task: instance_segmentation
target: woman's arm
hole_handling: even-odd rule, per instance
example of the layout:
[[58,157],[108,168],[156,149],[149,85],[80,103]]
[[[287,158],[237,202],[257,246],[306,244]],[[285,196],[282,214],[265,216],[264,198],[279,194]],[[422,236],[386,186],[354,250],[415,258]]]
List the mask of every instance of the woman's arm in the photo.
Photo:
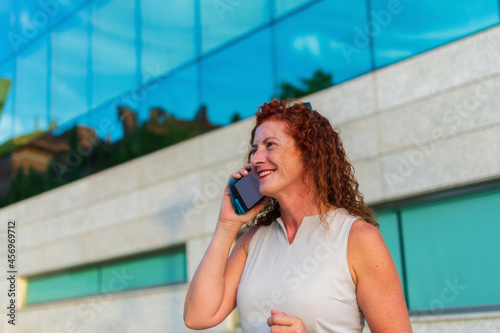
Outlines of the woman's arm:
[[[239,239],[228,259],[229,251],[242,225],[252,219],[269,201],[265,200],[247,213],[242,215],[236,215],[232,206],[229,190],[226,186],[220,214],[214,235],[204,257],[194,275],[187,293],[184,310],[184,321],[187,327],[194,329],[203,329],[212,327],[223,321],[236,306],[236,298],[237,288],[245,265],[249,243],[257,228],[250,229]],[[239,178],[245,169],[240,169],[238,173],[234,173],[232,177]]]
[[245,265],[249,243],[257,228],[256,226],[246,232],[237,242],[229,258],[228,257],[229,250],[236,235],[220,231],[216,231],[207,251],[191,282],[186,298],[184,312],[184,319],[186,326],[192,329],[204,329],[212,327],[222,322],[236,306],[236,298],[237,288]]
[[366,319],[372,333],[382,332],[387,333],[393,332],[401,333],[412,332],[410,321],[398,274],[391,256],[379,231],[372,225],[362,220],[357,220],[352,224],[348,242],[348,260],[353,280],[357,287],[357,297],[358,303]]

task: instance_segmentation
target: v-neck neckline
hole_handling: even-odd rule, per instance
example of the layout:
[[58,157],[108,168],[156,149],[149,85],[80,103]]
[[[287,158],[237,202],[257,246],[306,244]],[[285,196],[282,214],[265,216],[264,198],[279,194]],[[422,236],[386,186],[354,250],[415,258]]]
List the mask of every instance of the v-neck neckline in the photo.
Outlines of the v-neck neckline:
[[[286,227],[283,220],[281,216],[276,219],[282,230],[286,241],[289,246],[291,246],[297,242],[305,234],[313,227],[320,224],[320,215],[314,215],[312,216],[304,216],[299,226],[292,243],[290,243],[288,237]],[[327,221],[331,218],[332,214],[340,208],[337,208],[330,211],[325,214]]]

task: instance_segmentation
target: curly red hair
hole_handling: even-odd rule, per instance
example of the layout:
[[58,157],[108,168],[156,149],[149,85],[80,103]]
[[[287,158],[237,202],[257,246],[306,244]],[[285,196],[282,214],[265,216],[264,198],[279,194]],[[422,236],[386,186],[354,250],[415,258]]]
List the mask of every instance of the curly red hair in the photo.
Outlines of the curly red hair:
[[[273,99],[271,102],[262,104],[256,114],[256,123],[251,134],[250,146],[253,144],[256,130],[261,124],[267,121],[282,121],[288,126],[290,136],[294,138],[299,148],[303,152],[304,174],[312,174],[316,190],[315,200],[323,222],[326,214],[332,207],[345,208],[351,215],[358,216],[374,226],[379,227],[375,212],[365,204],[363,196],[358,189],[359,185],[354,175],[354,169],[344,150],[338,130],[333,128],[327,118],[312,110],[305,104],[301,102],[295,102],[290,105],[285,100],[278,101]],[[281,215],[279,204],[274,198],[255,219],[250,221],[249,225],[268,225]],[[248,162],[251,157],[251,152],[248,153]]]

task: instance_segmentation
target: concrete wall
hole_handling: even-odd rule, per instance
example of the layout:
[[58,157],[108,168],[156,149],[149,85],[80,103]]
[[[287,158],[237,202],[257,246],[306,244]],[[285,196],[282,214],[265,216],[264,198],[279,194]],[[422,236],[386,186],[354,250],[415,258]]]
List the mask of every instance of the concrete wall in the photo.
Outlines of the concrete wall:
[[[313,95],[306,99],[321,113],[329,117],[334,125],[339,128],[348,154],[353,162],[361,189],[369,203],[377,203],[500,177],[500,44],[500,28],[496,27]],[[7,219],[17,219],[19,274],[27,276],[161,248],[181,243],[187,243],[188,274],[191,278],[209,242],[216,223],[223,188],[229,174],[243,163],[253,119],[249,119],[135,160],[5,208],[0,211],[0,237],[5,245]],[[18,325],[14,328],[3,320],[0,326],[6,332],[186,332],[182,320],[182,307],[187,285],[126,292],[23,308],[18,311]],[[415,332],[472,332],[479,325],[500,330],[500,313],[488,313],[447,316],[441,315],[413,319]],[[3,278],[0,283],[0,304],[6,304],[6,283]],[[228,331],[231,320],[211,331],[217,332]],[[6,262],[6,246],[2,245],[0,252],[1,262]]]

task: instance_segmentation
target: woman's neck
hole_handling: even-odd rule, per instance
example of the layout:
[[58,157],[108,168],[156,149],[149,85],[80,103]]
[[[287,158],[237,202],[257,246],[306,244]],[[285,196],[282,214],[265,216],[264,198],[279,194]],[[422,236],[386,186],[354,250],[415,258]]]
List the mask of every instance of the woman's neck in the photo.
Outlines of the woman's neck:
[[315,193],[304,185],[304,188],[298,189],[294,191],[289,191],[283,196],[276,198],[280,206],[281,216],[286,229],[288,238],[291,243],[305,216],[312,216],[319,215],[319,211],[315,201]]

